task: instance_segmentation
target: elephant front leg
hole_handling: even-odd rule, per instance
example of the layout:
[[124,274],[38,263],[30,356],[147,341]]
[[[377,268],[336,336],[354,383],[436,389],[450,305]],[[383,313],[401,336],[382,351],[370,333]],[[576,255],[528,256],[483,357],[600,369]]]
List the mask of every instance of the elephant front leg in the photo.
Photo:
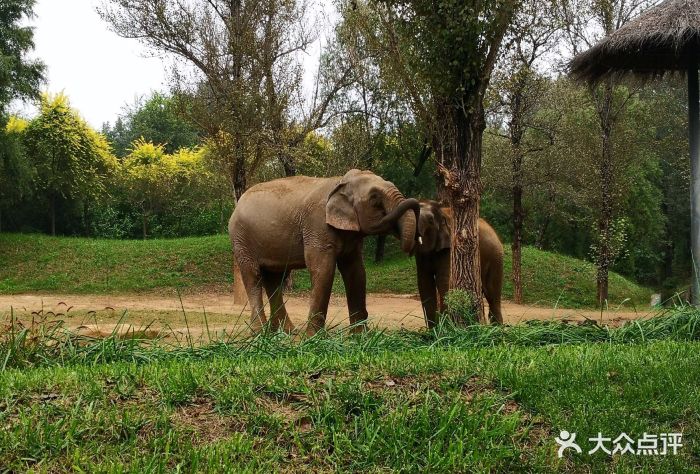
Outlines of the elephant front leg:
[[450,253],[449,249],[444,249],[436,254],[433,261],[435,280],[435,284],[437,291],[437,308],[439,313],[445,313],[447,309],[445,301],[445,298],[449,290],[450,276]]
[[366,322],[368,318],[368,314],[366,306],[366,274],[361,251],[338,261],[338,267],[341,273],[345,287],[351,327],[352,333],[358,333],[366,330]]
[[417,271],[417,280],[419,293],[426,323],[429,329],[437,326],[437,302],[436,298],[437,294],[436,289],[435,274],[434,274],[431,262],[425,260],[418,255],[416,259]]
[[335,255],[322,254],[320,255],[310,255],[306,257],[307,265],[310,273],[312,286],[310,300],[310,307],[306,333],[307,336],[313,336],[316,332],[324,327],[334,278],[336,263]]

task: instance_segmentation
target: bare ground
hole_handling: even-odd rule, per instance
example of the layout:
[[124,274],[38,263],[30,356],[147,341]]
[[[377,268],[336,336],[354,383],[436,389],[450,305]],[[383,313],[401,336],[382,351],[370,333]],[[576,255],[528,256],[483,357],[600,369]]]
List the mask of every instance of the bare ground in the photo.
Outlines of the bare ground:
[[[125,336],[154,337],[165,334],[169,337],[190,337],[200,339],[234,335],[247,330],[249,307],[233,304],[231,293],[207,293],[203,294],[177,296],[137,295],[76,295],[42,294],[0,295],[0,316],[7,320],[12,312],[14,318],[26,325],[33,321],[49,322],[61,321],[66,328],[99,338],[114,333]],[[531,320],[563,320],[576,323],[587,319],[616,326],[628,321],[653,315],[652,310],[645,308],[638,312],[612,309],[601,311],[530,306],[504,302],[503,309],[505,324],[516,324]],[[391,329],[417,329],[425,326],[419,299],[413,295],[396,295],[372,294],[367,297],[370,326]],[[308,296],[291,296],[286,298],[286,307],[295,326],[304,327],[308,311]],[[330,303],[327,322],[328,327],[348,326],[348,313],[344,297],[333,296]]]

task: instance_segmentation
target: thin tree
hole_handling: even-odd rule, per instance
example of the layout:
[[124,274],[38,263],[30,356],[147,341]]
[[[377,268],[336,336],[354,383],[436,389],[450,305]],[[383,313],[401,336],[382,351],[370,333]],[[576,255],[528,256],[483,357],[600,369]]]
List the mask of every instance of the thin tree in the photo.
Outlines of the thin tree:
[[[625,110],[628,101],[634,91],[616,100],[615,94],[617,82],[612,78],[608,78],[601,86],[591,89],[591,97],[597,113],[601,139],[599,160],[596,171],[599,194],[599,206],[597,220],[597,241],[593,247],[597,270],[597,300],[602,306],[608,301],[608,278],[610,269],[618,255],[615,249],[620,247],[615,243],[619,240],[618,231],[614,223],[618,207],[619,196],[614,187],[615,172],[614,137],[615,126]],[[573,56],[582,50],[592,47],[600,38],[611,33],[655,2],[647,0],[564,0],[558,3],[565,41]]]
[[526,159],[541,152],[543,142],[540,138],[535,144],[528,136],[534,134],[547,135],[551,144],[555,135],[552,122],[546,123],[538,117],[537,112],[551,84],[543,74],[546,67],[547,56],[555,46],[559,29],[553,3],[533,0],[524,0],[506,38],[506,48],[497,68],[490,92],[493,97],[492,108],[496,121],[505,121],[505,139],[509,141],[510,153],[512,212],[511,218],[513,230],[511,247],[512,255],[512,274],[514,302],[520,304],[523,297],[521,270],[522,262],[522,248],[525,213],[523,197],[525,187],[524,170]]

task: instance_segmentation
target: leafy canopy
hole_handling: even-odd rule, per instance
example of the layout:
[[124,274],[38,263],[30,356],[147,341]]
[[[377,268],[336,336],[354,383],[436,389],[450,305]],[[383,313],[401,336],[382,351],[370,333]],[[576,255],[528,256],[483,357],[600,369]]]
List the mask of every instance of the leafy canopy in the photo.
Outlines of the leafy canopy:
[[71,108],[67,97],[61,93],[55,96],[44,95],[41,99],[40,114],[27,126],[24,140],[28,156],[32,159],[37,171],[37,187],[50,196],[60,196],[67,199],[96,196],[104,191],[104,179],[116,166],[116,161],[104,136],[95,131]]
[[27,53],[34,49],[33,32],[31,27],[21,25],[22,20],[33,15],[34,0],[1,0],[0,5],[0,114],[12,100],[37,97],[40,84],[43,79],[44,66],[40,61],[27,59]]

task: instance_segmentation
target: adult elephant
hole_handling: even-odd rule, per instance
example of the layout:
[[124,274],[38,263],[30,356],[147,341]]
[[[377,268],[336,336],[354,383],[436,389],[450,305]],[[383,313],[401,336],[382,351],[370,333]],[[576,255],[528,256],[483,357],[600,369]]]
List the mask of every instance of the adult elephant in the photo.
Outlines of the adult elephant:
[[318,178],[299,176],[280,179],[255,185],[245,192],[238,202],[229,222],[229,232],[237,262],[251,307],[251,327],[258,331],[266,321],[262,300],[263,286],[269,298],[271,312],[270,325],[272,330],[292,331],[293,327],[283,303],[282,292],[285,272],[308,267],[312,284],[307,335],[313,335],[324,326],[336,267],[340,270],[345,286],[351,323],[359,330],[362,322],[367,319],[366,300],[366,278],[362,252],[363,236],[378,234],[393,234],[400,238],[403,251],[410,253],[414,249],[419,203],[414,199],[406,199],[394,185],[369,171],[351,170],[342,177]]
[[[450,208],[442,208],[436,201],[421,201],[418,230],[422,240],[416,251],[416,261],[419,292],[428,326],[432,328],[437,324],[437,311],[444,312],[445,308],[444,298],[449,288],[452,213]],[[479,219],[479,242],[482,288],[489,305],[490,318],[494,321],[502,325],[501,296],[503,280],[503,246],[494,229],[483,219]]]

